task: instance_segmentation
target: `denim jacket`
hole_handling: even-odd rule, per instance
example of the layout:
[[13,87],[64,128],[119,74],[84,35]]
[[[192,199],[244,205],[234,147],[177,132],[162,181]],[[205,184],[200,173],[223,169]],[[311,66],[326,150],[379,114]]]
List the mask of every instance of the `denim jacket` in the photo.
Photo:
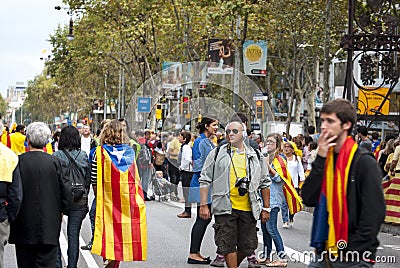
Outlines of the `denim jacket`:
[[[214,159],[216,153],[216,149],[213,149],[209,154],[206,159],[199,179],[200,187],[205,187],[212,188],[211,192],[212,206],[211,204],[212,213],[216,215],[231,214],[232,210],[232,207],[230,199],[230,168],[231,160],[227,150],[227,144],[220,146],[220,149],[215,162]],[[249,178],[251,179],[248,190],[253,216],[258,221],[262,208],[261,197],[258,190],[269,187],[271,183],[267,169],[267,165],[263,157],[259,160],[256,153],[253,148],[245,144],[246,158],[250,166],[251,173]],[[249,173],[249,166],[246,165],[248,175]]]
[[212,149],[215,148],[214,144],[206,137],[204,133],[203,133],[199,135],[199,136],[194,142],[194,144],[192,148],[193,166],[193,172],[200,172],[202,169],[207,156]]

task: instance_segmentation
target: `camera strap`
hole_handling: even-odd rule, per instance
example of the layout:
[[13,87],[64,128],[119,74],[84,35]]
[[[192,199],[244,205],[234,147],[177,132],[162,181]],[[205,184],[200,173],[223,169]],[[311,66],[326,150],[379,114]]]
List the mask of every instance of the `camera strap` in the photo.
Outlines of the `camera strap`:
[[[237,174],[236,170],[232,157],[231,145],[230,142],[227,146],[227,151],[231,161],[236,178],[236,180],[239,178]],[[249,180],[250,182],[251,180],[251,169],[249,157],[248,159],[247,156],[246,156],[248,164],[247,164],[249,172],[248,176]]]

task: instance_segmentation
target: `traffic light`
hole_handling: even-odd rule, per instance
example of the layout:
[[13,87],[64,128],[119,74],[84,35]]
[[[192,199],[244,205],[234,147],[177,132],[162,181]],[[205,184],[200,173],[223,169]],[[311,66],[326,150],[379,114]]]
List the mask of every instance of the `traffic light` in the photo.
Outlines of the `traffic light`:
[[256,104],[256,118],[260,120],[264,120],[264,101],[260,100],[257,100],[255,104]]
[[161,104],[157,104],[156,107],[156,119],[158,120],[162,119],[162,106]]
[[189,115],[189,98],[187,97],[182,97],[181,100],[181,114],[187,116]]

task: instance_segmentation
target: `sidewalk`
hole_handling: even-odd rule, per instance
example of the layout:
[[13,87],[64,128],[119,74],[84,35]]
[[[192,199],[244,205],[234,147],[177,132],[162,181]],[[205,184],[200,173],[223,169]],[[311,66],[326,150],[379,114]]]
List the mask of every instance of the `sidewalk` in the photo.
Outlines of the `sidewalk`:
[[[388,224],[385,223],[381,225],[381,227],[380,231],[386,233],[398,236],[400,236],[400,225],[396,225]],[[303,210],[312,214],[313,212],[313,208],[311,207],[304,207]]]

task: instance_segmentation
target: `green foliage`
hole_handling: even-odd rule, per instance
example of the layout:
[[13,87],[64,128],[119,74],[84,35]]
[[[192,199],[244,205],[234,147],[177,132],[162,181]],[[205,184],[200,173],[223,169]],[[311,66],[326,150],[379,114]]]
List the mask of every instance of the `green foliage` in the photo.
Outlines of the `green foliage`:
[[[118,76],[122,67],[125,71],[126,104],[143,82],[153,75],[159,72],[163,61],[190,61],[205,60],[207,56],[207,39],[212,38],[225,38],[233,40],[239,51],[244,40],[268,40],[268,61],[272,91],[279,92],[284,85],[297,88],[300,95],[313,84],[293,85],[294,77],[306,72],[311,77],[315,76],[314,62],[322,59],[325,27],[325,0],[293,0],[281,1],[259,0],[175,0],[167,1],[145,0],[93,1],[75,0],[63,0],[71,9],[74,20],[74,41],[69,41],[65,38],[68,33],[67,26],[56,29],[48,39],[53,48],[51,60],[46,63],[46,70],[53,78],[47,79],[44,74],[30,82],[27,102],[33,116],[51,118],[68,109],[72,111],[82,109],[88,114],[94,99],[103,97],[105,91],[110,98],[117,99],[120,80]],[[331,33],[331,51],[338,51],[339,41],[347,25],[347,0],[335,0],[333,4],[333,21]],[[236,35],[237,16],[241,17],[239,28],[241,32],[240,36]]]
[[7,108],[7,104],[3,97],[2,97],[0,93],[0,118],[4,118],[5,113],[6,115]]

